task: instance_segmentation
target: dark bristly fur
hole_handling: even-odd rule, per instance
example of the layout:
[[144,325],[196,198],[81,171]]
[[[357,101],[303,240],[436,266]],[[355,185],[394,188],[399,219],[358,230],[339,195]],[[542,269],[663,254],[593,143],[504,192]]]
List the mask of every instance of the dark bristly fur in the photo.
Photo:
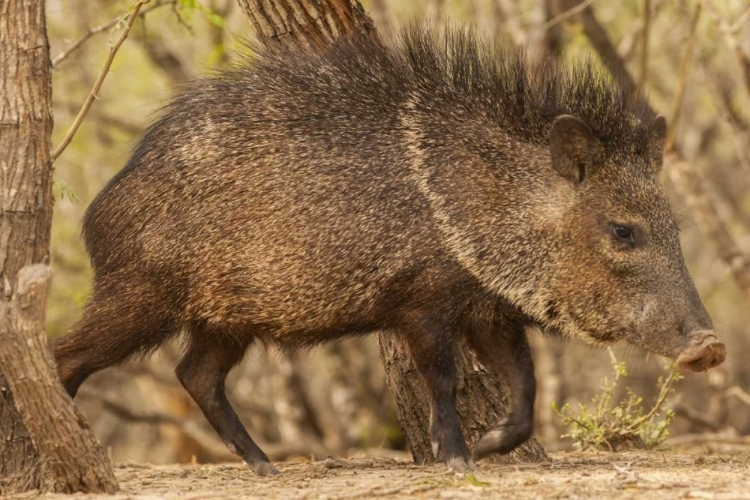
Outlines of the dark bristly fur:
[[459,471],[474,467],[455,412],[454,341],[465,336],[483,364],[503,375],[511,390],[510,415],[475,446],[475,456],[511,451],[531,434],[535,380],[524,327],[534,325],[599,344],[623,339],[657,353],[675,357],[692,369],[704,369],[723,361],[709,319],[686,271],[672,214],[658,181],[665,131],[664,119],[651,116],[642,96],[626,95],[590,64],[561,66],[549,60],[531,69],[517,50],[476,39],[469,30],[432,31],[409,27],[391,47],[366,38],[340,42],[321,53],[261,54],[232,68],[185,85],[143,137],[125,168],[112,179],[90,206],[84,219],[84,237],[95,273],[93,295],[76,329],[55,346],[61,377],[71,396],[90,373],[155,349],[169,337],[184,330],[189,345],[177,375],[229,447],[262,475],[276,472],[248,435],[224,396],[224,377],[255,340],[288,348],[306,347],[346,336],[388,330],[405,339],[432,395],[432,437],[437,455]]

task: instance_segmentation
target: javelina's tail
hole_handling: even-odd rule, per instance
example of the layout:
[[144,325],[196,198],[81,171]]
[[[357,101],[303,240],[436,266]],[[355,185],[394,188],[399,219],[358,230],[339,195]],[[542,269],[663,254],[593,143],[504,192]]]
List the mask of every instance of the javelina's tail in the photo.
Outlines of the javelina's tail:
[[81,384],[88,376],[107,367],[121,363],[132,356],[146,354],[155,349],[177,331],[174,316],[163,297],[159,297],[154,289],[148,284],[130,276],[113,278],[95,283],[95,289],[83,315],[71,333],[58,340],[55,344],[54,350],[60,378],[68,393],[73,397]]

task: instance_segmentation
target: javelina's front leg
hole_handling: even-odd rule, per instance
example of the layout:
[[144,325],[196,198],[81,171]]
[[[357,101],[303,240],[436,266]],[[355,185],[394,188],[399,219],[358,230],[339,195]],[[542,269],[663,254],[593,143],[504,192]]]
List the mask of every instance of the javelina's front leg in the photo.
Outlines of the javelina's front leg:
[[470,452],[463,435],[456,406],[456,381],[455,348],[453,332],[442,323],[426,320],[414,322],[409,330],[406,339],[417,368],[425,380],[431,395],[430,414],[430,435],[434,457],[438,459],[442,458],[448,467],[457,472],[467,472],[475,469]]
[[479,359],[484,366],[500,375],[510,392],[508,414],[495,429],[482,436],[475,446],[473,455],[476,460],[494,453],[508,453],[531,437],[533,427],[536,386],[532,356],[525,332],[522,324],[499,325],[492,331],[472,331],[468,337],[469,343]]

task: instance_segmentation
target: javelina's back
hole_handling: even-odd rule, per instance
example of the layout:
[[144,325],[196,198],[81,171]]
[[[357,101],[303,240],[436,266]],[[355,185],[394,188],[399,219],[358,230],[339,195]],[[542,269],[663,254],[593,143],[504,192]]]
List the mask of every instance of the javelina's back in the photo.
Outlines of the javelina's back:
[[[388,304],[382,297],[410,284],[408,276],[414,267],[424,265],[419,253],[436,253],[427,242],[433,232],[422,200],[406,182],[406,164],[398,124],[398,110],[404,98],[405,82],[386,52],[371,50],[372,60],[354,58],[354,47],[340,48],[341,66],[332,66],[335,56],[263,60],[187,86],[150,128],[126,167],[110,182],[88,209],[84,223],[84,236],[98,282],[116,274],[119,281],[135,273],[172,307],[181,321],[219,323],[226,328],[254,326],[254,336],[268,341],[292,333],[283,340],[289,346],[313,343],[332,337],[332,324],[339,334],[374,328],[375,319]],[[352,314],[361,316],[350,324]]]

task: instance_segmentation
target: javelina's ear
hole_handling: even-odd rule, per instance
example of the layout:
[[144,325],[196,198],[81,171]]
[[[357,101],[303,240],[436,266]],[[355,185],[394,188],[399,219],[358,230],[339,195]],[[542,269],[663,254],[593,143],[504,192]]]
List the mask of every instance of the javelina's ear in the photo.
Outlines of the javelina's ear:
[[582,121],[573,115],[560,115],[553,122],[549,136],[549,143],[552,162],[553,166],[558,173],[576,185],[582,183],[596,164],[598,147],[597,141],[590,128]]
[[661,169],[663,162],[663,158],[667,135],[667,126],[666,119],[661,115],[657,115],[652,121],[649,128],[650,134],[650,139],[648,148],[648,152],[651,163],[657,172]]

